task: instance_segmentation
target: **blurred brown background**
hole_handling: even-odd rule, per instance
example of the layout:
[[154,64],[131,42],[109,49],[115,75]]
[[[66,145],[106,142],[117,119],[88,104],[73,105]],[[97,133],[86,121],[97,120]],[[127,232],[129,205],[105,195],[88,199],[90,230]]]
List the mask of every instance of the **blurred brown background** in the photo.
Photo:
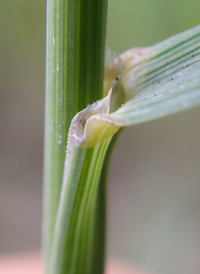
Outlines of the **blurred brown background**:
[[[170,117],[139,125],[125,130],[119,139],[112,157],[108,187],[109,192],[108,213],[108,256],[122,258],[159,274],[200,274],[200,170],[199,166],[200,158],[200,128],[199,124],[200,108],[196,108]],[[0,254],[7,253],[23,252],[40,248],[42,191],[43,112],[44,98],[45,25],[45,0],[32,0],[1,0],[0,7],[0,186]],[[109,0],[109,9],[107,42],[111,49],[119,53],[133,46],[147,46],[155,43],[169,36],[200,23],[200,0],[170,0],[166,1],[154,0]]]

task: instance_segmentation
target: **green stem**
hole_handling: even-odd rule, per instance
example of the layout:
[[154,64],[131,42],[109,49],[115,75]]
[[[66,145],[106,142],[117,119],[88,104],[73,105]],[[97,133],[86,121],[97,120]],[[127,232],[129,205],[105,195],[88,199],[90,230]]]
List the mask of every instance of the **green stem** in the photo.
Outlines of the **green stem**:
[[104,58],[106,28],[107,6],[107,0],[47,0],[47,36],[46,73],[46,92],[45,125],[45,142],[44,165],[44,194],[43,225],[43,246],[46,265],[48,260],[57,212],[63,176],[67,135],[70,124],[73,116],[88,105],[101,98],[102,98],[103,84]]
[[49,262],[48,272],[53,274],[58,273],[79,274],[88,274],[93,273],[98,274],[103,274],[104,245],[101,244],[104,242],[104,227],[102,227],[104,220],[102,220],[102,226],[100,221],[101,213],[101,202],[98,198],[100,186],[99,181],[105,155],[109,142],[108,140],[107,142],[92,148],[85,149],[79,146],[74,148],[74,149],[67,158],[65,165],[65,172],[60,202],[57,216],[56,223],[52,245],[51,254]]

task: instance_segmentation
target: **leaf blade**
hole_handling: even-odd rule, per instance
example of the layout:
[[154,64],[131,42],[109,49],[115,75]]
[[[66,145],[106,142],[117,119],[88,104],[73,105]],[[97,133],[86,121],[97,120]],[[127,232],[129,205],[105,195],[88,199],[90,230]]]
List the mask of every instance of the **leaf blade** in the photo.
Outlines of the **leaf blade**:
[[151,119],[159,118],[200,104],[200,25],[190,30],[184,32],[168,39],[152,47],[145,49],[138,49],[139,58],[136,51],[131,50],[120,56],[125,63],[125,74],[122,78],[122,87],[126,95],[127,102],[109,117],[115,121],[115,122],[125,126],[147,121]]
[[[200,25],[170,38],[154,46],[146,48],[132,49],[119,56],[126,67],[123,75],[117,78],[119,81],[119,85],[113,81],[113,86],[107,97],[97,102],[96,106],[103,104],[103,100],[109,100],[112,105],[113,93],[116,93],[116,88],[118,88],[118,93],[124,93],[125,103],[115,111],[110,113],[100,113],[92,115],[86,120],[84,131],[86,136],[91,137],[85,139],[86,146],[94,145],[102,141],[95,136],[99,136],[99,132],[105,132],[103,140],[111,137],[121,127],[129,126],[165,116],[196,106],[200,104]],[[115,63],[119,66],[119,62]],[[108,128],[111,129],[110,134]]]

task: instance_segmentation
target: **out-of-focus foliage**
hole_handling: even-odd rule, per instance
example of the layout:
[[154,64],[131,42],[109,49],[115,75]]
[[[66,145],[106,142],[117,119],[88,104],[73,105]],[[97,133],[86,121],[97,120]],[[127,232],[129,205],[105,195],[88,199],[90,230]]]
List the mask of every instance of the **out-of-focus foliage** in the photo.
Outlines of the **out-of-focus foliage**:
[[45,44],[45,0],[36,0],[32,1],[20,0],[12,1],[2,0],[0,4],[0,115],[0,204],[0,252],[4,252],[21,251],[38,247],[40,243],[40,232],[42,185],[43,120],[44,76]]
[[126,0],[122,1],[118,0],[109,0],[108,32],[108,45],[114,50],[119,53],[133,47],[148,46],[156,43],[172,35],[199,24],[199,18],[200,2],[197,0],[166,0],[162,1],[158,0]]

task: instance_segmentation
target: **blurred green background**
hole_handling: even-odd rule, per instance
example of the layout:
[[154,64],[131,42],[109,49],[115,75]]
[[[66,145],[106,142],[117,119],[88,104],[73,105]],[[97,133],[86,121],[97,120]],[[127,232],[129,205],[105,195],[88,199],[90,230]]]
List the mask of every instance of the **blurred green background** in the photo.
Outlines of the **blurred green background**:
[[[200,128],[199,124],[200,108],[196,108],[170,117],[139,125],[125,130],[119,139],[112,157],[108,187],[108,257],[120,258],[159,274],[200,274],[200,170],[199,166],[200,158]],[[0,137],[0,253],[23,252],[38,249],[40,245],[42,190],[42,171],[44,84],[45,40],[45,0],[32,0],[1,0],[0,5]],[[170,0],[166,1],[152,0],[109,0],[107,43],[111,49],[119,53],[131,47],[146,46],[151,45],[176,33],[191,27],[200,23],[200,0]]]

